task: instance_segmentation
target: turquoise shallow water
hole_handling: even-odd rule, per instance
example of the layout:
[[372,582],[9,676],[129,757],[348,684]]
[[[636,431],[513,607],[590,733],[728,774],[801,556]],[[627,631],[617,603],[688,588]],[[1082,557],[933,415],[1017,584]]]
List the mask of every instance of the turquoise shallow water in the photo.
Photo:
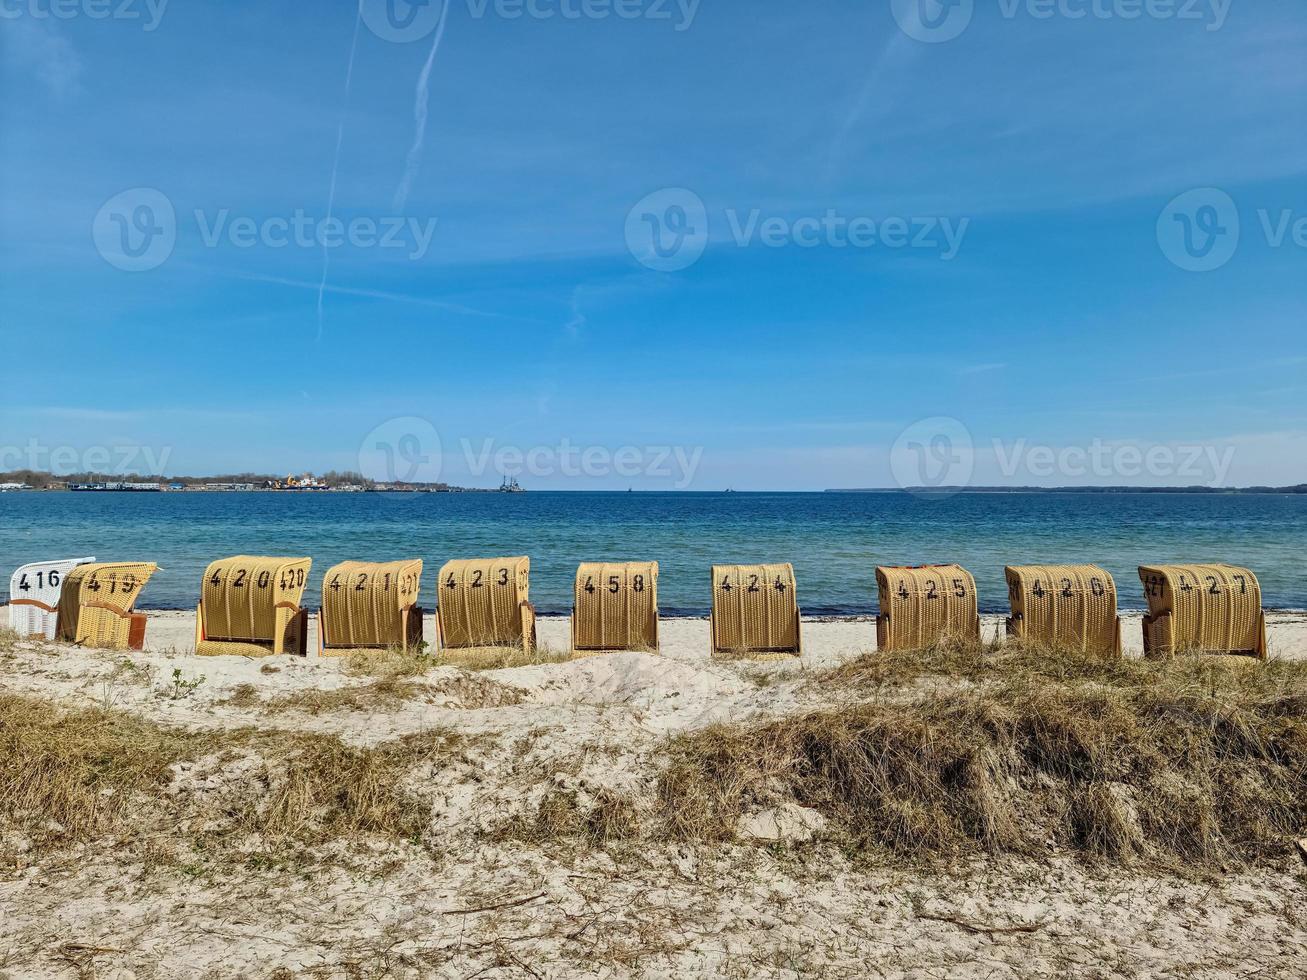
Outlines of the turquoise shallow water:
[[315,561],[308,601],[316,608],[321,575],[337,560],[425,559],[424,598],[430,606],[434,573],[449,558],[526,554],[532,558],[531,597],[545,614],[569,611],[575,565],[584,560],[652,559],[660,562],[660,604],[665,615],[706,615],[710,599],[708,569],[713,562],[793,562],[802,606],[808,614],[870,614],[876,611],[875,565],[961,562],[975,575],[984,611],[1005,610],[1004,564],[1093,561],[1115,575],[1123,608],[1144,608],[1136,566],[1143,562],[1223,560],[1252,567],[1260,577],[1268,608],[1307,608],[1307,495],[1208,495],[969,494],[940,498],[898,493],[851,494],[533,493],[519,494],[372,494],[223,493],[118,494],[0,493],[0,591],[6,596],[12,570],[29,560],[94,554],[102,560],[151,559],[163,567],[142,596],[141,608],[189,608],[195,604],[204,567],[214,558],[237,553],[308,555]]

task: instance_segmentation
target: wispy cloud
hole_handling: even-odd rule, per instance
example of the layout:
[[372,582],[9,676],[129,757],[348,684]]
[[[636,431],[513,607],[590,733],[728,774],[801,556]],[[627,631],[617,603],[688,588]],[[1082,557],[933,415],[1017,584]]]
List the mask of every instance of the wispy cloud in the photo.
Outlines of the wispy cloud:
[[[330,179],[327,212],[327,222],[332,220],[340,155],[342,147],[346,114],[351,88],[358,39],[362,18],[364,0],[359,0],[357,8],[349,55],[343,96],[338,122],[338,128]],[[316,340],[321,341],[323,334],[323,301],[326,290],[330,261],[330,252],[324,240],[323,247],[323,261],[321,279],[318,289],[316,309],[317,319],[317,333]]]
[[395,211],[399,212],[404,209],[420,167],[428,118],[429,83],[434,61],[444,33],[450,2],[444,2],[442,8],[433,43],[419,77],[416,88],[414,111],[415,127],[414,141],[407,156],[405,172],[396,191],[393,202]]
[[59,32],[58,25],[48,20],[36,20],[30,16],[3,19],[5,42],[3,48],[5,58],[10,60],[11,66],[34,76],[56,97],[63,98],[76,94],[81,89],[80,82],[83,66],[81,58],[71,42]]

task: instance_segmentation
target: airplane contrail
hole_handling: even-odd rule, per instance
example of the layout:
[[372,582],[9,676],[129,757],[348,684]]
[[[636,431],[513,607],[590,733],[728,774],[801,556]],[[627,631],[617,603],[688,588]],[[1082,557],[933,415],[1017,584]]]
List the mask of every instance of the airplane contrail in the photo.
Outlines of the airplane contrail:
[[419,172],[428,116],[429,90],[429,81],[435,57],[442,40],[450,4],[449,0],[445,0],[437,27],[433,43],[417,82],[414,111],[415,123],[415,138],[407,156],[405,172],[395,193],[393,204],[395,212],[401,212],[405,206],[414,180]]
[[[329,198],[327,212],[328,222],[332,218],[340,154],[342,145],[346,111],[352,83],[352,78],[360,26],[362,19],[364,0],[359,0],[348,61],[344,92],[338,124],[338,130],[329,188]],[[330,252],[324,241],[322,274],[317,297],[317,341],[321,341],[323,334],[323,301],[328,279]]]

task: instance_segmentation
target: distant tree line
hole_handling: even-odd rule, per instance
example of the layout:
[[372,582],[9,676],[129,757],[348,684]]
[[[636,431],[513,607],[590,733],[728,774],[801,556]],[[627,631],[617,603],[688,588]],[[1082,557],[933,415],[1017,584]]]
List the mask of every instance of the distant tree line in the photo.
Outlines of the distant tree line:
[[[215,483],[232,484],[251,484],[257,487],[286,481],[286,474],[275,475],[249,472],[200,476],[160,476],[156,474],[82,472],[57,475],[48,472],[24,469],[0,473],[0,483],[24,484],[37,489],[45,489],[55,485],[99,483],[147,483],[178,484],[189,487]],[[379,484],[357,472],[331,470],[316,478],[330,487],[358,486],[368,490],[375,489]],[[461,490],[446,483],[406,483],[397,481],[386,485],[405,489],[426,490]]]

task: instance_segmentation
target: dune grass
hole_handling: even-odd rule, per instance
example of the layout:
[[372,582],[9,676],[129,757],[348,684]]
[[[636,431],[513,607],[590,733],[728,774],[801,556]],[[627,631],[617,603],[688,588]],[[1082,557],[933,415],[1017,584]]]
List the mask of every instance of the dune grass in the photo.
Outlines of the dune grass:
[[739,816],[760,807],[793,801],[824,813],[852,847],[902,855],[952,858],[974,853],[1047,854],[1051,849],[1109,858],[1206,867],[1283,858],[1307,827],[1307,664],[1236,665],[1193,658],[1162,662],[1104,660],[1019,646],[955,646],[916,653],[867,655],[829,672],[812,682],[865,697],[845,705],[760,724],[719,726],[674,739],[658,790],[662,816],[677,837],[730,840]]
[[[0,830],[27,834],[37,850],[113,835],[125,840],[178,835],[181,826],[202,826],[207,848],[233,842],[244,834],[257,833],[269,840],[309,844],[372,833],[400,840],[417,840],[426,826],[425,807],[405,786],[411,772],[452,759],[466,740],[454,733],[434,730],[369,747],[350,746],[328,735],[253,730],[198,732],[162,727],[123,712],[93,708],[65,709],[45,700],[0,694]],[[240,777],[216,792],[194,793],[178,783],[190,769],[219,774],[239,762]]]

